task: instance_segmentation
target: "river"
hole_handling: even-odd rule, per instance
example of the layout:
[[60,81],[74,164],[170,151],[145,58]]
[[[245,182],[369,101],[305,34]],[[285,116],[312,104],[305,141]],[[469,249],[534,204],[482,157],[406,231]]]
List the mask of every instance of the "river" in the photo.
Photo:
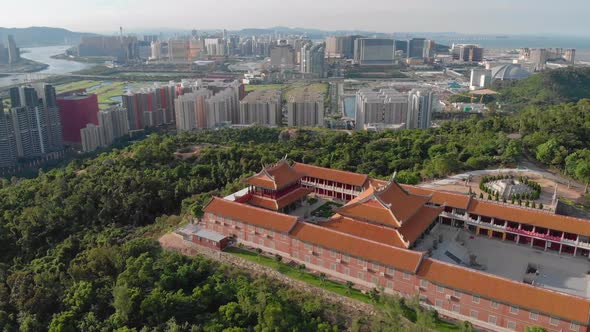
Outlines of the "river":
[[40,47],[28,48],[22,49],[26,52],[20,55],[25,58],[49,65],[49,67],[41,71],[33,73],[17,74],[1,77],[0,78],[0,88],[11,85],[24,83],[27,79],[35,79],[49,76],[69,73],[89,68],[93,64],[89,64],[72,61],[56,59],[51,58],[51,56],[64,53],[65,50],[72,46],[48,46],[46,47]]

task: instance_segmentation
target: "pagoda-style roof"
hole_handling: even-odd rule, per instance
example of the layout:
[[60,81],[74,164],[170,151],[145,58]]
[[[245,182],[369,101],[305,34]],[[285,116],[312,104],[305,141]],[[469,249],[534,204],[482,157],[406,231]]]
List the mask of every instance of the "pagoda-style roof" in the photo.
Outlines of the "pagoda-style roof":
[[304,197],[314,191],[308,188],[300,187],[296,189],[279,198],[275,199],[256,195],[251,196],[251,197],[247,202],[252,205],[260,207],[271,210],[278,211]]
[[338,213],[344,216],[367,221],[396,228],[400,227],[420,211],[431,198],[428,196],[423,196],[412,194],[403,189],[399,184],[392,179],[390,182],[385,185],[376,188],[371,186],[356,199],[339,209]]
[[286,159],[283,159],[275,165],[268,167],[264,167],[260,172],[255,175],[245,179],[246,183],[252,186],[258,187],[271,190],[279,190],[299,181],[304,175],[290,166]]

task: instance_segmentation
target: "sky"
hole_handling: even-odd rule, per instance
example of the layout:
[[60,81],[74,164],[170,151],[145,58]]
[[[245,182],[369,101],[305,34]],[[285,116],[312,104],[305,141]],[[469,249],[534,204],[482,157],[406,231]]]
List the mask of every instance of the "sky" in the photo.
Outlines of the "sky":
[[115,33],[120,25],[129,31],[167,29],[198,30],[222,29],[235,30],[246,28],[265,28],[277,26],[312,28],[327,30],[362,30],[388,33],[399,32],[456,32],[463,33],[589,35],[590,31],[590,0],[368,0],[361,1],[341,0],[298,0],[292,1],[276,0],[174,0],[2,0],[0,7],[0,27],[21,27],[38,26],[61,27],[75,31],[105,33]]

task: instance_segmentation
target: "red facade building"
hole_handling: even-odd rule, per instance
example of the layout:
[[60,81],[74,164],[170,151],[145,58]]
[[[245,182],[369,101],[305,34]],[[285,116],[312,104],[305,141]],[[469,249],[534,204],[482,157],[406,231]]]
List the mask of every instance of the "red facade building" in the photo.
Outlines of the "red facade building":
[[[246,194],[212,199],[206,206],[199,225],[222,238],[228,238],[305,265],[308,269],[324,273],[335,279],[352,282],[361,289],[381,288],[387,293],[405,296],[419,296],[422,305],[435,309],[443,316],[472,323],[482,329],[490,331],[522,331],[531,326],[541,326],[550,331],[590,332],[590,299],[586,296],[580,296],[471,268],[462,263],[451,263],[433,258],[431,252],[417,249],[428,235],[442,227],[471,234],[475,242],[479,237],[502,246],[502,241],[510,241],[523,250],[534,250],[583,263],[588,260],[590,221],[475,199],[471,196],[397,184],[393,179],[389,182],[371,179],[364,175],[299,164],[291,165],[283,160],[246,180]],[[277,202],[303,188],[327,198],[345,202],[330,219],[308,223],[305,218],[287,214]],[[306,198],[297,194],[297,203]],[[272,204],[260,203],[260,199],[269,200]]]
[[74,94],[58,97],[57,102],[60,112],[62,128],[62,137],[64,142],[68,143],[81,144],[81,139],[80,130],[84,128],[89,124],[98,125],[98,115],[99,109],[97,97],[95,94]]

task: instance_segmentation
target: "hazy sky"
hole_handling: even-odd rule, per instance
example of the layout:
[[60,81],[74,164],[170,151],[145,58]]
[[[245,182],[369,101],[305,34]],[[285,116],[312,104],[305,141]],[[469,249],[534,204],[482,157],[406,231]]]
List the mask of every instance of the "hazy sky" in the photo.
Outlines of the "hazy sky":
[[99,32],[114,32],[121,26],[130,30],[166,28],[185,29],[239,29],[249,27],[257,28],[279,26],[315,28],[328,30],[343,29],[354,29],[384,32],[444,32],[526,34],[544,33],[590,35],[590,0],[365,0],[361,1],[335,0],[181,0],[3,0],[0,9],[0,26],[9,27],[45,26],[62,27],[76,31]]

